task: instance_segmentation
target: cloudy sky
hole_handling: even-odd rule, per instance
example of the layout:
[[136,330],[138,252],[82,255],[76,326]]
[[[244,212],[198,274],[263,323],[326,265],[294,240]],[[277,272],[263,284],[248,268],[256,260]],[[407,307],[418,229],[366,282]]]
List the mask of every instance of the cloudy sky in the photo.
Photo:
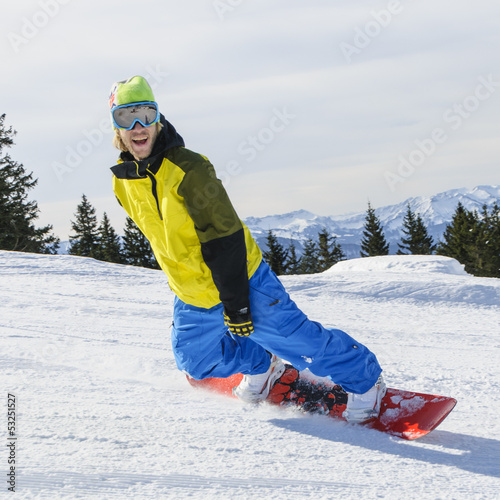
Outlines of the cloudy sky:
[[374,0],[370,1],[326,0],[183,0],[119,0],[24,0],[2,3],[0,25],[1,39],[0,114],[6,113],[6,124],[18,131],[10,154],[38,179],[38,187],[29,194],[41,207],[40,225],[50,223],[63,241],[71,232],[70,223],[84,192],[96,209],[99,220],[105,210],[120,233],[125,218],[112,193],[110,168],[118,155],[112,145],[107,100],[112,82],[140,74],[148,78],[162,111],[184,137],[187,147],[209,157],[223,180],[241,217],[271,215],[305,208],[322,216],[365,210],[368,199],[374,207],[400,202],[411,196],[428,195],[455,188],[499,183],[500,123],[500,3],[496,0]]

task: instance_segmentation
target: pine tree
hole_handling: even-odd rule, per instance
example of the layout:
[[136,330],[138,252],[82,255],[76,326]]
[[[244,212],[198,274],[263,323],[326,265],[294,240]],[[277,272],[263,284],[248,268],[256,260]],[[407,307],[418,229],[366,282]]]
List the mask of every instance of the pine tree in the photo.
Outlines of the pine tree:
[[478,243],[480,227],[478,214],[468,210],[459,202],[450,224],[446,226],[443,236],[444,241],[438,244],[438,254],[454,258],[464,265],[467,273],[474,274],[478,271]]
[[117,263],[123,263],[124,259],[122,255],[120,239],[111,225],[106,212],[104,212],[102,221],[98,229],[99,239],[98,246],[95,255],[96,258],[103,261]]
[[72,255],[84,256],[97,258],[99,251],[99,231],[95,209],[88,200],[85,194],[82,194],[82,202],[77,206],[76,221],[72,223],[72,229],[75,234],[70,236],[70,246],[68,253]]
[[429,235],[427,230],[420,215],[413,212],[409,204],[408,204],[406,214],[403,221],[403,228],[402,230],[405,236],[401,238],[401,244],[398,244],[399,249],[397,253],[400,255],[410,253],[410,254],[429,255],[433,253],[435,249],[435,247],[432,236]]
[[270,229],[266,240],[268,251],[263,252],[263,256],[264,260],[268,263],[272,271],[273,271],[278,275],[284,275],[286,272],[286,268],[287,252],[284,248],[278,241],[276,237]]
[[362,241],[361,242],[361,257],[388,255],[389,251],[389,245],[386,241],[380,221],[377,217],[373,208],[369,202],[366,215]]
[[36,201],[28,201],[27,192],[35,187],[38,181],[33,178],[33,173],[27,173],[23,165],[12,160],[9,154],[3,154],[3,149],[11,147],[14,143],[12,138],[16,133],[10,126],[7,130],[4,126],[5,114],[0,116],[0,249],[6,250],[55,254],[59,246],[59,239],[52,234],[52,226],[48,225],[40,228],[35,227],[34,222],[38,218],[39,210]]
[[132,219],[127,216],[124,233],[123,242],[123,256],[126,263],[132,265],[155,269],[160,269],[152,250],[149,242]]
[[486,207],[483,209],[485,229],[485,263],[483,267],[485,276],[500,278],[500,206],[495,202],[490,215],[487,211]]
[[478,276],[493,277],[500,277],[500,207],[495,203],[490,214],[487,205],[483,206],[482,211],[478,219],[478,232],[476,240],[476,246],[471,247],[473,254],[471,258],[476,263],[474,275]]
[[336,238],[331,235],[325,227],[318,235],[318,263],[319,273],[330,268],[339,261],[345,259],[345,255],[342,250],[340,244],[337,243]]
[[303,252],[301,257],[300,270],[300,274],[312,274],[320,272],[318,261],[318,247],[316,243],[310,238],[305,243]]
[[299,274],[300,272],[301,259],[297,255],[296,248],[293,240],[290,240],[289,246],[287,250],[287,258],[285,263],[286,273],[292,275]]

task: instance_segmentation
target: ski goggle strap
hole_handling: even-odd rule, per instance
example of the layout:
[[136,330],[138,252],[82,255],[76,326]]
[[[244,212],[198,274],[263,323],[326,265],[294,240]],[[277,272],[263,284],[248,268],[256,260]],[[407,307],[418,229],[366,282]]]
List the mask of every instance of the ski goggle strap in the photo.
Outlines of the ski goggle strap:
[[156,123],[160,117],[157,102],[139,102],[118,106],[112,109],[112,117],[113,123],[116,128],[127,130],[131,130],[138,121],[144,128]]

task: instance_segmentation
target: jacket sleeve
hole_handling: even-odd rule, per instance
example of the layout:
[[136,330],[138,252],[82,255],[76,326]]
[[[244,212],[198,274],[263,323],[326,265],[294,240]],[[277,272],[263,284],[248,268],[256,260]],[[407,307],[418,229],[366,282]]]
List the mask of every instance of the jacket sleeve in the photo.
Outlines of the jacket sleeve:
[[178,192],[184,199],[188,212],[194,223],[197,234],[200,241],[203,259],[211,271],[213,280],[219,292],[220,299],[227,311],[236,311],[249,306],[249,290],[247,264],[247,255],[244,230],[241,221],[237,215],[221,182],[216,177],[214,169],[208,160],[199,161],[191,168],[185,170],[185,176],[179,187]]

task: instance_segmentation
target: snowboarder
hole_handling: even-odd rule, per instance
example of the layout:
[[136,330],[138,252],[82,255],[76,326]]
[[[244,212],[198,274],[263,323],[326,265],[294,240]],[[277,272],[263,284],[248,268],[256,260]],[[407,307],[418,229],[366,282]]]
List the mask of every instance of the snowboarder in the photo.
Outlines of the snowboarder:
[[115,135],[112,143],[121,151],[118,164],[112,167],[114,192],[119,202],[148,239],[159,264],[168,277],[169,285],[176,295],[172,336],[173,351],[178,368],[194,378],[227,377],[235,373],[244,373],[244,378],[234,392],[237,397],[246,402],[256,403],[266,398],[271,387],[284,371],[283,358],[300,370],[308,369],[317,376],[329,377],[349,393],[345,416],[349,421],[362,422],[378,416],[381,400],[386,390],[378,361],[372,352],[340,329],[328,329],[308,319],[290,298],[280,281],[263,260],[261,251],[245,225],[238,217],[221,182],[217,179],[214,168],[207,158],[186,148],[182,138],[160,112],[151,88],[143,77],[135,76],[112,85],[109,103]]

